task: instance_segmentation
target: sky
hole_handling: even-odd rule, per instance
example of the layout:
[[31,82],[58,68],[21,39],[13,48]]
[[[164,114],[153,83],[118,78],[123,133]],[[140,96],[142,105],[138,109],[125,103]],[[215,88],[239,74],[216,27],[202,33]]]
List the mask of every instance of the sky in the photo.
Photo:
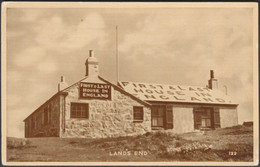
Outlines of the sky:
[[7,66],[7,136],[24,137],[24,119],[57,92],[57,86],[61,76],[65,76],[66,82],[70,85],[85,77],[85,63],[90,50],[94,50],[95,54],[99,61],[100,76],[116,84],[116,34],[115,27],[118,26],[119,81],[125,81],[170,84],[175,85],[206,86],[209,79],[209,71],[214,70],[221,91],[225,91],[226,85],[228,94],[238,105],[238,118],[240,123],[253,120],[253,10],[249,8],[156,8],[152,9],[144,8],[132,8],[122,9],[116,8],[7,8],[7,30],[6,34],[7,40],[6,56]]

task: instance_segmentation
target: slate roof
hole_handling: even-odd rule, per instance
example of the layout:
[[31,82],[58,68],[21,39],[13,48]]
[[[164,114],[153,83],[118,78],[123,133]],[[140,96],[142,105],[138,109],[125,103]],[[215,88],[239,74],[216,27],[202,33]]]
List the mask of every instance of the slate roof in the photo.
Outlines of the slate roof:
[[234,105],[238,105],[238,104],[234,102],[231,98],[222,92],[218,90],[212,90],[208,88],[204,87],[188,86],[173,85],[159,84],[150,83],[132,82],[123,82],[121,81],[117,83],[121,87],[126,91],[140,99],[149,102],[169,102],[186,103],[190,103],[213,104]]

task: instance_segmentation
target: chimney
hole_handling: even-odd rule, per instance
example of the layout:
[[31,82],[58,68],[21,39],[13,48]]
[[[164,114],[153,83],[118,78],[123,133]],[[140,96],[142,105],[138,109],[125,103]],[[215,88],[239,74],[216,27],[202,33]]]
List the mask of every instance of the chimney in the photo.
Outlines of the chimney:
[[208,88],[213,90],[218,89],[218,83],[217,79],[214,78],[214,71],[212,70],[210,70],[210,80],[208,80]]
[[61,76],[61,80],[58,84],[58,91],[60,91],[68,87],[68,85],[65,81],[65,77],[63,76]]
[[94,53],[93,50],[89,50],[89,57],[94,57]]
[[210,70],[210,79],[214,78],[214,71],[212,70]]
[[98,62],[97,58],[94,57],[94,53],[93,50],[89,50],[89,56],[86,61],[85,66],[86,64],[86,76],[91,77],[97,77],[99,74],[99,69]]

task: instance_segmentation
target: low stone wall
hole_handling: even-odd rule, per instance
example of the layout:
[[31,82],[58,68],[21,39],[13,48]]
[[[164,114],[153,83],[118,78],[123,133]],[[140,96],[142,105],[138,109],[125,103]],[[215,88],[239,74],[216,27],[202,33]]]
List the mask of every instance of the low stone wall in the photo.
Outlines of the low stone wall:
[[[112,100],[93,100],[79,99],[79,83],[66,90],[68,93],[68,95],[65,99],[65,131],[61,133],[61,137],[78,137],[101,138],[110,137],[127,136],[134,135],[143,134],[151,130],[151,111],[149,106],[145,106],[128,95],[118,90],[112,89]],[[89,119],[79,118],[70,118],[70,106],[71,102],[89,103]],[[144,120],[141,122],[134,122],[133,117],[133,106],[142,106],[144,111]]]

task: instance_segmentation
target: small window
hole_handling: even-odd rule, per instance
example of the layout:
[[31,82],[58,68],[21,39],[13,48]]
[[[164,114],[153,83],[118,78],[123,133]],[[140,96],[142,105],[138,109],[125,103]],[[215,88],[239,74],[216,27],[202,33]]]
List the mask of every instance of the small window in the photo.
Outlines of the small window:
[[89,116],[89,109],[88,104],[84,103],[71,103],[71,118],[88,118]]
[[164,117],[165,110],[165,106],[153,106],[152,109],[152,116],[151,114],[152,120],[152,127],[164,127],[164,123],[165,121],[164,122],[165,115]]
[[134,113],[133,111],[134,117],[134,121],[143,121],[143,107],[139,107],[135,106],[133,107]]
[[211,108],[195,108],[194,111],[194,125],[195,129],[208,128],[213,128],[212,122],[213,124],[212,115],[213,109]]

